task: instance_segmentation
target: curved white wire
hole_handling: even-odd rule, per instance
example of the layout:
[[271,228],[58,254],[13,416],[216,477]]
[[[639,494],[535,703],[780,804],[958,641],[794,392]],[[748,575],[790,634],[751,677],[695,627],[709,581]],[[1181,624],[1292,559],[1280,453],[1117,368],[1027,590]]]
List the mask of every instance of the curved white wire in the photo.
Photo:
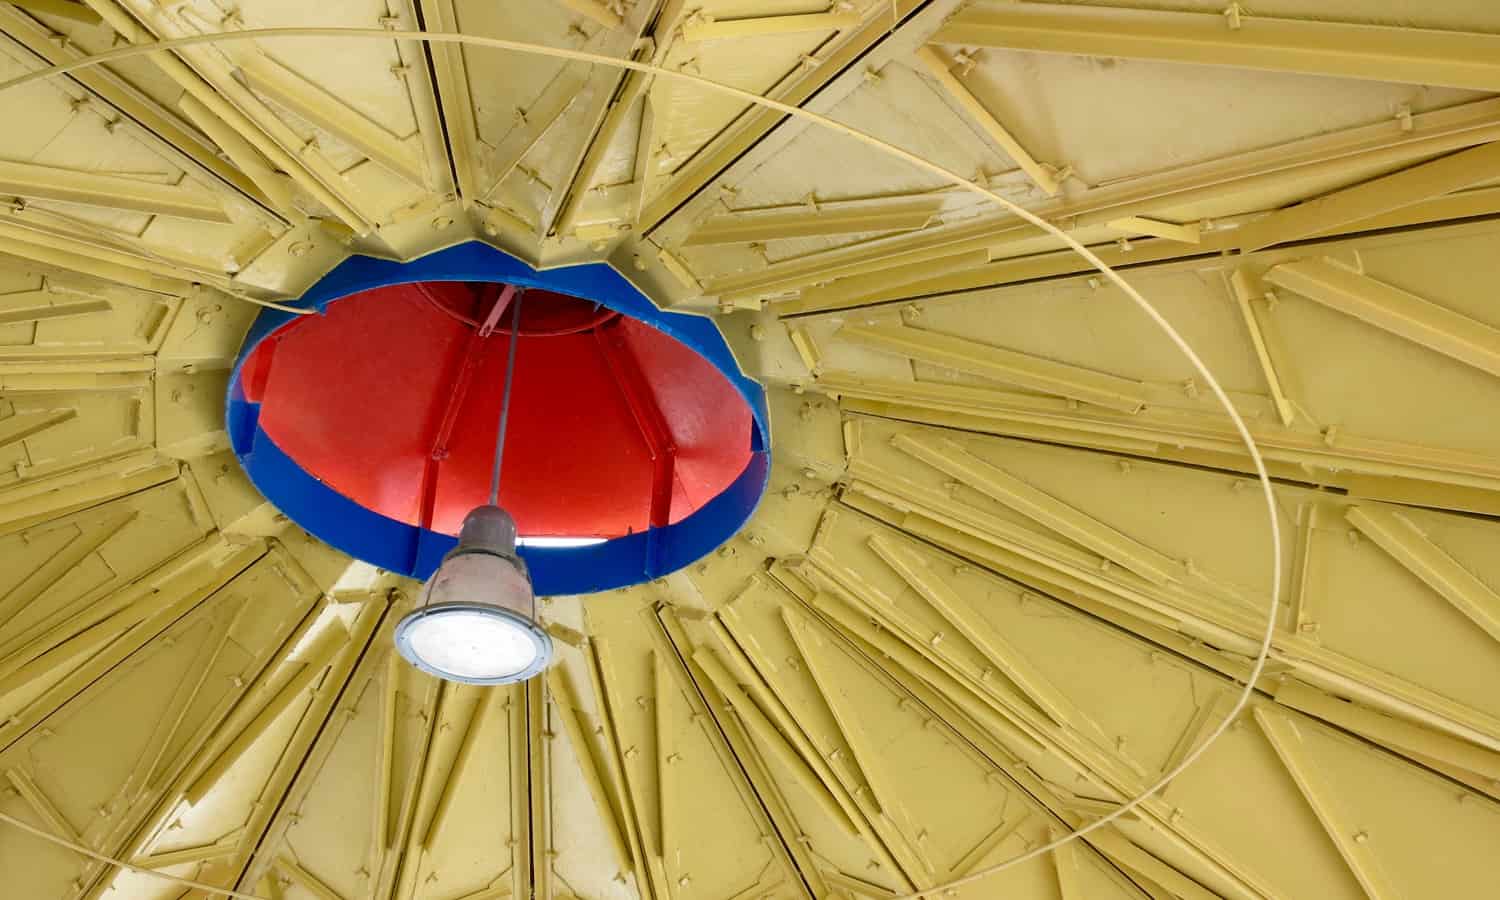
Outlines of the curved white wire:
[[[75,61],[40,69],[0,83],[0,93],[16,87],[102,64],[188,47],[244,40],[305,37],[341,37],[393,41],[398,40],[478,46],[614,67],[693,84],[827,128],[902,160],[986,198],[1062,241],[1125,293],[1166,335],[1203,379],[1230,418],[1253,463],[1265,499],[1272,542],[1272,585],[1264,632],[1248,676],[1231,709],[1201,743],[1149,787],[1099,819],[1019,855],[981,869],[957,879],[900,896],[892,900],[919,900],[984,878],[1054,850],[1107,825],[1135,809],[1192,765],[1220,738],[1248,704],[1270,654],[1279,606],[1283,565],[1280,528],[1272,484],[1253,436],[1216,378],[1183,337],[1148,300],[1086,246],[1061,229],[977,182],[878,138],[814,112],[699,76],[650,64],[587,52],[469,34],[358,28],[283,27],[201,34],[121,47]],[[249,896],[215,888],[215,893],[243,898]],[[62,843],[45,832],[32,832]],[[130,869],[130,864],[107,860]]]

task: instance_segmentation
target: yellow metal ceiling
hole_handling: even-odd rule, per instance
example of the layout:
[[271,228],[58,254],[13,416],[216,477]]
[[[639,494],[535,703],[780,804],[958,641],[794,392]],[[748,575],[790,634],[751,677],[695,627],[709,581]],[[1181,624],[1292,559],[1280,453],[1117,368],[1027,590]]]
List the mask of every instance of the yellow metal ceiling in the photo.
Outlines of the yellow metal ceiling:
[[[1133,5],[985,0],[25,0],[0,6],[0,81],[113,52],[112,61],[0,88],[0,706],[0,897],[28,900],[172,900],[213,895],[183,880],[266,900],[886,900],[911,896],[1056,900],[1500,897],[1500,311],[1500,8],[1487,0],[1133,0]],[[562,658],[544,679],[506,690],[444,686],[398,661],[389,632],[417,588],[310,540],[254,493],[228,450],[221,415],[226,373],[258,304],[294,298],[351,252],[407,259],[477,236],[540,266],[607,259],[666,307],[716,316],[745,368],[770,390],[775,460],[771,488],[746,532],[689,569],[636,589],[542,604]],[[1190,768],[1130,813],[1052,852],[953,887],[1107,814],[1197,752],[1235,706],[1259,647],[1272,590],[1270,537],[1251,459],[1201,375],[1119,289],[1059,241],[973,191],[892,155],[882,141],[971,179],[1063,229],[1120,271],[1192,345],[1244,416],[1272,475],[1286,561],[1266,668],[1243,710]],[[707,79],[815,112],[879,139],[867,142],[670,74]],[[487,44],[487,38],[632,60],[636,71]],[[222,32],[232,37],[147,53],[132,46]]]

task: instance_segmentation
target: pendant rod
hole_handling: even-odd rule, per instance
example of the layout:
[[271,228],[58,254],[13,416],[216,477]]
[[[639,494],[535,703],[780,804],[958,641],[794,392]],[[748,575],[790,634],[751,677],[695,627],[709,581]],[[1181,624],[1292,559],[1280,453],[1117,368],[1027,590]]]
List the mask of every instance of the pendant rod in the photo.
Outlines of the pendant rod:
[[521,307],[524,291],[517,290],[511,303],[511,326],[505,379],[500,413],[489,500],[491,505],[498,505],[498,496],[511,397],[519,334]]

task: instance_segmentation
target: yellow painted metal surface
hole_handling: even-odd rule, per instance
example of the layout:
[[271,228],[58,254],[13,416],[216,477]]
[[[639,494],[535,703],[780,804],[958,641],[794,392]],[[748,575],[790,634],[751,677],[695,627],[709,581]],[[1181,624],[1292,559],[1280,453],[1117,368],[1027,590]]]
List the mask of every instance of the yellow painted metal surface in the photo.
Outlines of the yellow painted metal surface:
[[[19,900],[167,900],[208,895],[161,874],[268,900],[876,900],[908,896],[1072,900],[1490,897],[1500,891],[1500,360],[1500,163],[1500,13],[1477,2],[1060,3],[603,0],[239,0],[29,0],[0,7],[0,79],[150,41],[267,28],[384,28],[390,36],[256,36],[123,59],[0,93],[0,676],[0,815],[0,860],[0,897]],[[772,486],[745,532],[686,570],[633,589],[543,602],[559,663],[527,686],[487,689],[438,684],[391,653],[390,631],[418,588],[319,545],[255,493],[229,451],[221,416],[225,377],[259,302],[294,298],[351,252],[404,259],[477,237],[542,266],[607,259],[662,305],[715,316],[746,370],[767,384],[773,420]],[[1269,538],[1249,456],[1206,386],[1154,325],[1057,239],[874,147],[678,79],[490,47],[402,38],[416,29],[522,41],[648,63],[801,105],[968,176],[1064,228],[1125,274],[1200,353],[1248,423],[1272,473],[1286,561],[1267,667],[1244,709],[1194,765],[1127,815],[1059,849],[958,887],[947,886],[1095,821],[1195,752],[1231,709],[1256,652],[1272,587]]]

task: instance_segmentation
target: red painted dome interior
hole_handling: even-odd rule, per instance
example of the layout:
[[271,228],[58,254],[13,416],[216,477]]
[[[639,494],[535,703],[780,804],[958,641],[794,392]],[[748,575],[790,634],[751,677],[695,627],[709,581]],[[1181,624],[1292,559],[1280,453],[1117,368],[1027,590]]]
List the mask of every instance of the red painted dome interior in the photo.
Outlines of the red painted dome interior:
[[[375,289],[333,302],[323,316],[296,319],[260,343],[245,363],[244,383],[249,401],[261,403],[261,428],[301,467],[343,495],[385,516],[453,535],[471,508],[487,501],[509,341],[511,289],[488,283],[428,282]],[[750,461],[751,412],[745,400],[716,368],[689,347],[647,325],[583,299],[531,289],[524,294],[500,502],[513,514],[523,537],[612,538],[683,520],[729,486]]]

